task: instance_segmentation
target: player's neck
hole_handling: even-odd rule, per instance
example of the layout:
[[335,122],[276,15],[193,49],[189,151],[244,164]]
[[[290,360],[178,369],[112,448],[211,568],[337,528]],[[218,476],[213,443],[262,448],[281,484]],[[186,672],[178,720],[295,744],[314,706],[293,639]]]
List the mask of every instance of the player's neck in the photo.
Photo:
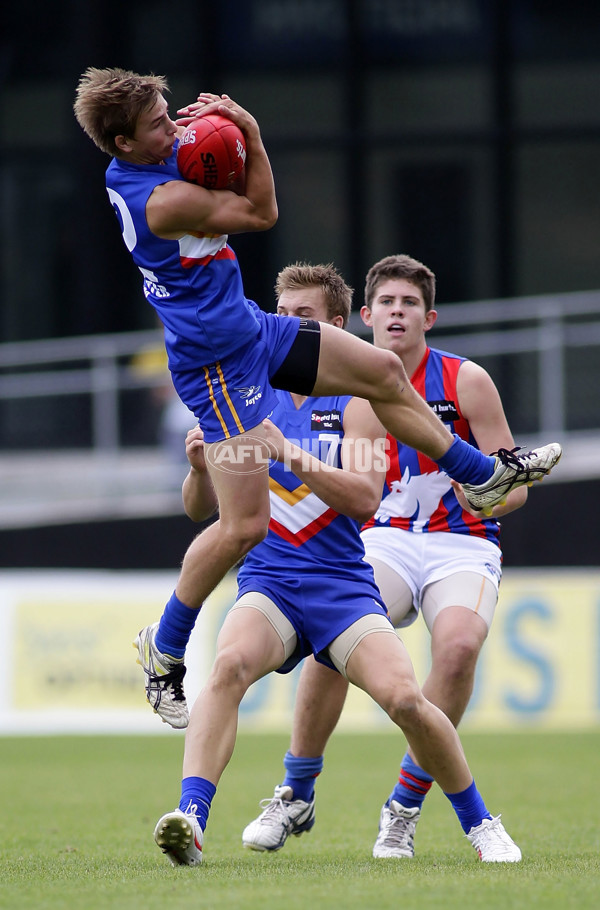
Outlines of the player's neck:
[[422,361],[427,349],[427,344],[424,338],[419,345],[407,351],[402,353],[401,358],[407,374],[410,379],[412,377]]
[[307,399],[308,396],[298,395],[300,394],[290,392],[290,396],[295,407],[299,409]]

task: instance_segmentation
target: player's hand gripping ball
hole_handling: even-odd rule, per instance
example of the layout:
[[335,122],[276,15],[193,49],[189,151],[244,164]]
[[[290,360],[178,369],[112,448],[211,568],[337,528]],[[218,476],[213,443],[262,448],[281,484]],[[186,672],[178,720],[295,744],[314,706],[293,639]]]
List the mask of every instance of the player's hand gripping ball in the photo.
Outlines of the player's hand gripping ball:
[[177,154],[177,166],[184,179],[209,189],[228,189],[243,173],[246,157],[246,147],[243,133],[233,121],[221,115],[207,115],[190,123],[180,139]]

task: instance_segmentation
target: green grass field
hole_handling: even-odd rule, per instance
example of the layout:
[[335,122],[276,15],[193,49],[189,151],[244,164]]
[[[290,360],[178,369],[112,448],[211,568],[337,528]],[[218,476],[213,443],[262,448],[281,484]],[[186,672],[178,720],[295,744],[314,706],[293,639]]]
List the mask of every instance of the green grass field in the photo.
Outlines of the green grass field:
[[153,843],[152,832],[158,816],[177,806],[183,741],[181,734],[153,737],[0,737],[2,788],[0,806],[0,908],[45,910],[162,910],[173,907],[247,910],[319,910],[323,908],[394,910],[529,908],[596,908],[600,903],[600,798],[598,794],[600,732],[581,734],[463,735],[473,773],[492,813],[502,812],[506,827],[523,850],[523,863],[512,866],[486,866],[478,862],[448,803],[438,789],[429,795],[416,838],[417,857],[413,860],[373,860],[371,854],[380,807],[392,787],[403,746],[400,735],[334,735],[317,788],[317,822],[312,832],[290,840],[281,852],[266,855],[242,850],[241,831],[282,776],[287,736],[243,734],[218,790],[205,840],[205,862],[200,868],[172,868]]

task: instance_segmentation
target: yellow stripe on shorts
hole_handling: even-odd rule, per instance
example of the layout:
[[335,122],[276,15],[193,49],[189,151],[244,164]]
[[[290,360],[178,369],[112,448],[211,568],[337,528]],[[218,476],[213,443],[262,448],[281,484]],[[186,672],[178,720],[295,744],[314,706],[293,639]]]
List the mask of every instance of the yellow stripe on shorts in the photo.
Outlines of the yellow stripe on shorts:
[[215,365],[217,370],[224,396],[227,403],[229,405],[230,411],[234,419],[239,432],[242,433],[245,431],[244,427],[238,417],[237,412],[230,397],[221,367],[220,362],[217,361]]
[[[203,367],[205,379],[208,389],[210,400],[216,415],[221,425],[225,438],[230,438],[231,434],[224,419],[215,397],[213,385],[208,367]],[[220,362],[216,362],[215,366],[219,378],[222,391],[239,432],[243,434],[244,428],[240,421],[235,408],[229,395],[223,373],[221,367]]]

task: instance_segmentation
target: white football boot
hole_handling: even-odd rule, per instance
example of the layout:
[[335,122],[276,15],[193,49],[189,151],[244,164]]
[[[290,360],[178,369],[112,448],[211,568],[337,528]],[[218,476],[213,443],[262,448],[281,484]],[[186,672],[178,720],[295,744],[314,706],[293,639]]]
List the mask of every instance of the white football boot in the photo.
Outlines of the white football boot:
[[299,836],[313,827],[315,820],[315,799],[309,802],[293,799],[293,792],[290,787],[282,785],[275,787],[273,798],[262,800],[260,804],[264,811],[243,830],[242,843],[244,847],[258,851],[275,851],[283,847],[289,835]]
[[158,622],[141,630],[133,644],[139,655],[137,661],[143,668],[145,675],[145,689],[147,699],[153,709],[165,723],[176,729],[186,728],[189,721],[189,713],[183,689],[183,681],[186,671],[182,658],[174,658],[159,651],[154,644]]
[[490,514],[494,506],[498,504],[503,505],[509,492],[524,485],[531,486],[534,481],[542,480],[560,460],[563,448],[557,443],[552,443],[527,452],[520,452],[518,447],[512,450],[500,448],[496,454],[496,468],[489,480],[480,485],[462,484],[462,488],[469,505],[475,510]]
[[522,856],[520,848],[512,841],[501,822],[500,816],[498,816],[491,819],[484,819],[479,826],[474,827],[465,835],[477,852],[481,861],[491,863],[511,863],[521,861]]
[[186,865],[193,866],[198,865],[202,862],[203,832],[195,815],[183,813],[179,808],[160,818],[155,828],[154,835],[155,842],[170,861],[173,866]]
[[391,800],[389,806],[384,805],[381,810],[378,835],[373,850],[373,858],[412,858],[414,854],[414,840],[416,825],[420,817],[420,811],[418,807],[409,808],[402,806],[397,800]]

